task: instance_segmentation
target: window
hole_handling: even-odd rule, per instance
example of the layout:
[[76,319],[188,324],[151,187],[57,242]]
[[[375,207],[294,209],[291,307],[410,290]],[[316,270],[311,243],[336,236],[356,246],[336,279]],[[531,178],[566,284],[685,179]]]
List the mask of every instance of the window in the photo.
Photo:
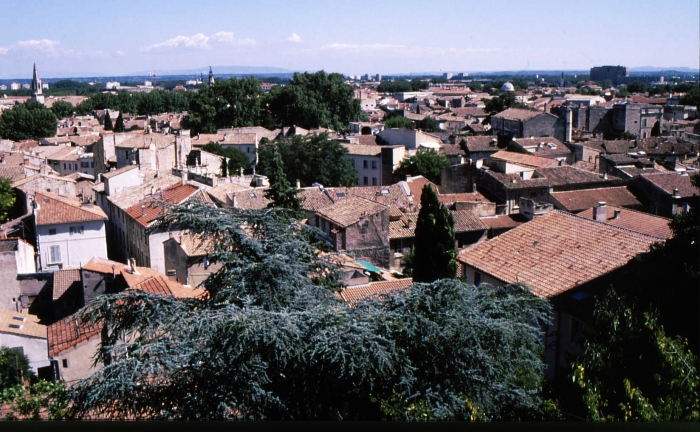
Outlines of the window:
[[62,359],[62,364],[63,368],[68,368],[68,359]]
[[250,147],[246,147],[247,151],[247,153],[250,153]]
[[84,230],[84,226],[76,226],[74,227],[70,227],[70,235],[77,234],[83,234]]
[[78,165],[76,162],[75,167],[76,172],[78,169]]
[[368,177],[363,177],[363,183],[364,185],[368,185],[369,184],[368,181]]
[[571,320],[570,337],[570,341],[577,344],[581,342],[582,336],[582,325],[580,321],[572,317]]
[[66,164],[67,163],[63,163],[63,169],[66,170],[67,169]]
[[61,253],[60,246],[56,245],[50,247],[50,263],[59,263],[61,260]]
[[89,168],[89,162],[81,162],[81,167],[84,168]]
[[481,279],[482,279],[481,275],[479,272],[475,272],[474,281],[474,285],[479,287],[482,281]]
[[371,161],[371,165],[372,169],[377,169],[377,161],[373,161],[375,160]]
[[377,179],[378,178],[374,177],[372,179],[372,185],[375,186],[377,185]]
[[363,168],[368,168],[368,162],[367,160],[363,160]]
[[53,229],[49,229],[48,232],[49,235],[56,235],[56,230],[54,227]]
[[94,162],[92,162],[90,164],[92,169],[93,167],[94,169]]

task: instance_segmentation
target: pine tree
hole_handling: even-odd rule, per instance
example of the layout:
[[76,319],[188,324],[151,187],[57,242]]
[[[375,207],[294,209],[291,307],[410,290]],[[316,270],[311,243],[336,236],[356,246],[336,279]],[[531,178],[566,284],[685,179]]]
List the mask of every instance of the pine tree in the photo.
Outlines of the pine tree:
[[104,124],[104,130],[109,131],[113,130],[114,129],[113,126],[112,121],[108,110],[105,115]]
[[125,127],[123,117],[121,111],[120,111],[115,124],[114,128],[114,132],[123,132],[125,131]]
[[454,220],[452,215],[446,207],[440,203],[437,194],[427,183],[423,189],[421,197],[421,207],[416,224],[413,263],[413,279],[418,282],[432,282],[439,279],[456,277],[456,257],[454,227]]
[[291,209],[298,214],[301,210],[301,202],[297,195],[298,191],[290,186],[284,171],[284,167],[281,156],[276,146],[274,146],[273,151],[272,164],[265,170],[270,183],[269,187],[265,192],[265,197],[272,201],[267,207],[274,207]]

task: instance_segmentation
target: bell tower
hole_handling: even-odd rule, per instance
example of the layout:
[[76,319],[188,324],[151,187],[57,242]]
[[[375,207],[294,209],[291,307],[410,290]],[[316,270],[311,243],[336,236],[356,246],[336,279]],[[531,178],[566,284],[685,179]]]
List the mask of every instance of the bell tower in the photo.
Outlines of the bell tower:
[[209,68],[208,83],[209,85],[213,85],[215,81],[213,73],[211,66]]
[[33,91],[32,100],[44,104],[44,96],[42,92],[42,86],[43,88],[42,82],[38,75],[36,64],[34,64],[33,69],[33,75],[31,85],[32,93]]

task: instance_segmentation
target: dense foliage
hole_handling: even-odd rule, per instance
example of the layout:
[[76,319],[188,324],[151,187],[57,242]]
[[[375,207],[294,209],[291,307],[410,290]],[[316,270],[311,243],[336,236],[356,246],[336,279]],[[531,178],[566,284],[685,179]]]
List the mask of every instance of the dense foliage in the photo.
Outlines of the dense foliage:
[[41,419],[54,420],[64,420],[71,417],[69,406],[70,401],[69,394],[62,381],[52,382],[44,380],[38,380],[27,387],[16,385],[10,387],[0,388],[0,404],[6,404],[10,411],[5,415],[5,420],[37,420]]
[[104,121],[104,130],[106,131],[110,131],[114,129],[113,125],[109,111],[108,110],[105,114]]
[[493,97],[490,99],[484,99],[485,106],[484,111],[490,114],[493,114],[501,112],[509,108],[527,108],[527,106],[517,101],[514,94],[512,92],[509,92]]
[[407,81],[384,81],[376,88],[380,92],[390,92],[388,93],[407,92],[418,91],[427,89],[429,87],[429,83],[427,81],[418,79]]
[[415,126],[412,120],[408,118],[401,116],[393,116],[385,120],[385,128],[403,128],[407,129]]
[[439,279],[455,277],[457,268],[456,259],[456,248],[453,217],[449,210],[439,201],[437,192],[427,183],[423,188],[421,196],[421,206],[416,224],[413,257],[413,266],[412,271],[413,279],[418,282],[432,282]]
[[267,207],[276,207],[289,209],[298,214],[301,210],[301,201],[297,196],[298,190],[291,187],[284,171],[284,167],[281,156],[276,145],[270,145],[272,152],[271,164],[266,171],[269,182],[269,187],[265,192],[265,197],[271,201]]
[[180,112],[185,111],[190,107],[190,102],[195,94],[191,92],[172,92],[160,90],[154,90],[149,93],[134,93],[125,91],[121,91],[116,94],[108,93],[100,93],[94,94],[79,104],[75,109],[77,115],[88,115],[97,110],[110,109],[131,114],[148,115],[152,115],[169,112]]
[[11,348],[0,346],[0,389],[6,388],[22,384],[23,380],[28,380],[32,378],[34,374],[30,367],[28,358],[19,350],[15,348]]
[[189,114],[182,126],[190,129],[193,136],[199,133],[215,133],[217,129],[235,127],[252,126],[259,125],[262,117],[263,98],[264,94],[259,81],[253,77],[241,79],[218,80],[212,85],[203,84],[198,92],[192,99],[189,105]]
[[353,167],[351,159],[347,157],[347,150],[338,141],[329,139],[326,133],[310,137],[302,137],[297,135],[282,139],[274,146],[264,146],[260,148],[258,167],[267,175],[269,167],[273,167],[274,151],[278,151],[281,157],[287,179],[290,184],[295,184],[297,179],[300,180],[302,186],[307,187],[316,182],[328,187],[343,186],[354,186],[357,181],[357,170]]
[[349,122],[361,120],[365,117],[361,110],[360,101],[354,97],[354,88],[344,82],[343,75],[336,73],[327,74],[323,70],[315,73],[295,73],[288,85],[274,87],[269,94],[269,109],[277,124],[285,126],[299,126],[306,129],[322,127],[338,131],[346,130]]
[[450,165],[449,160],[444,156],[432,150],[418,151],[415,155],[401,161],[399,167],[395,170],[394,174],[400,178],[405,178],[406,175],[416,176],[421,175],[430,181],[439,185],[441,182],[441,174],[443,169]]
[[215,239],[218,252],[209,258],[224,263],[223,268],[204,283],[209,293],[208,299],[181,301],[136,291],[101,297],[89,305],[83,317],[104,322],[109,334],[96,356],[105,366],[73,389],[74,414],[78,417],[102,412],[116,417],[203,420],[226,419],[363,419],[456,420],[533,418],[541,407],[540,384],[542,373],[540,327],[547,315],[548,304],[517,286],[500,289],[471,287],[457,281],[444,280],[430,284],[415,284],[411,290],[348,305],[333,294],[338,285],[338,270],[308,242],[315,231],[307,226],[289,222],[281,210],[244,211],[229,209],[192,208],[171,208],[162,224],[170,228],[183,227]]
[[0,117],[0,138],[16,141],[27,139],[40,139],[55,136],[57,129],[57,122],[56,117],[52,111],[40,103],[31,100],[4,111]]
[[10,214],[12,210],[16,200],[16,196],[14,188],[12,186],[12,181],[7,178],[0,178],[0,223],[4,223]]
[[63,119],[71,116],[75,110],[75,107],[71,103],[59,100],[54,102],[50,108],[53,112],[57,119]]

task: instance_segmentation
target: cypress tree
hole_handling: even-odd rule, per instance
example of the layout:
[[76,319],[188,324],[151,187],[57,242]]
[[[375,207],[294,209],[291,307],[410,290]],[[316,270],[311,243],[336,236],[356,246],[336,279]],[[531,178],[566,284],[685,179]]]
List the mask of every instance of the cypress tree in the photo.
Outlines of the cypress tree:
[[123,132],[125,131],[125,127],[123,117],[121,111],[120,111],[115,124],[114,128],[114,132]]
[[228,163],[227,158],[224,157],[222,161],[221,169],[222,171],[222,177],[228,177]]
[[297,195],[297,190],[291,187],[285,175],[283,163],[281,156],[276,146],[273,147],[273,155],[270,167],[265,170],[268,177],[270,184],[269,188],[265,192],[265,196],[272,201],[267,207],[287,208],[297,212],[301,212],[301,202]]
[[113,126],[112,121],[108,110],[105,115],[104,124],[104,130],[109,131],[113,130],[114,129]]
[[437,194],[427,183],[422,190],[421,201],[421,207],[416,224],[413,263],[413,277],[415,282],[432,282],[439,279],[456,277],[456,254],[453,216],[445,206],[439,202]]

